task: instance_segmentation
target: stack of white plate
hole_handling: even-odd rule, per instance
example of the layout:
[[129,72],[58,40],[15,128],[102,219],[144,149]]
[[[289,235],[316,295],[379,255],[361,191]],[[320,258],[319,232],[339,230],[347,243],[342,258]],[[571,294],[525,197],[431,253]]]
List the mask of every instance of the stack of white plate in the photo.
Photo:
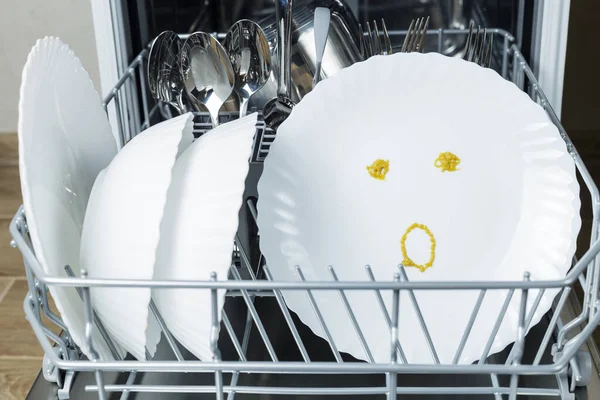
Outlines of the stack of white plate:
[[[209,279],[211,272],[216,272],[220,280],[227,280],[239,212],[256,128],[257,113],[224,125],[204,135],[193,143],[193,115],[188,113],[156,125],[137,135],[118,153],[105,112],[89,78],[79,61],[65,45],[55,38],[44,38],[32,50],[24,70],[21,92],[19,128],[20,164],[25,209],[35,251],[46,273],[50,275],[65,275],[64,266],[69,264],[77,276],[84,268],[92,278],[133,279]],[[202,360],[212,356],[209,348],[210,310],[209,291],[172,290],[151,292],[150,288],[125,288],[95,287],[91,290],[93,306],[100,320],[115,342],[119,355],[111,354],[107,345],[95,329],[93,344],[101,360],[109,360],[128,352],[140,360],[153,356],[161,333],[156,320],[149,310],[150,298],[154,297],[168,327],[179,341]],[[75,289],[51,286],[50,290],[65,323],[74,340],[89,358],[92,354],[85,341],[85,323],[81,301]],[[220,292],[219,301],[222,307],[225,292]]]

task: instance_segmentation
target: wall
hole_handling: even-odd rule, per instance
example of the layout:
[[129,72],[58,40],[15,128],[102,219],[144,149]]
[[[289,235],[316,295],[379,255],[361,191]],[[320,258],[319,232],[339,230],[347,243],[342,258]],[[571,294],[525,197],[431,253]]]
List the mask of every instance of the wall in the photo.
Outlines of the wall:
[[97,88],[99,88],[99,73],[96,52],[90,0],[0,0],[0,133],[13,133],[17,131],[19,91],[22,69],[26,61],[29,51],[38,38],[46,36],[58,36],[73,49],[90,75]]

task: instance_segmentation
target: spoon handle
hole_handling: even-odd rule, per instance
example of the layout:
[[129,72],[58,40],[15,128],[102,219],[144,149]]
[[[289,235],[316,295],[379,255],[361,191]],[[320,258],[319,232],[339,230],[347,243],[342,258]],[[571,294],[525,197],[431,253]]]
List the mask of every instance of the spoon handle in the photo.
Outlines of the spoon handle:
[[242,118],[246,116],[249,102],[249,97],[247,96],[240,96],[240,108],[239,117]]
[[315,73],[313,79],[313,89],[320,80],[322,61],[325,48],[327,41],[328,34],[330,23],[330,9],[325,7],[317,7],[315,10],[313,28],[315,41],[316,59],[316,64]]
[[181,94],[177,96],[176,95],[177,103],[177,107],[179,110],[180,115],[181,115],[187,112],[185,104],[183,102],[183,95]]
[[291,80],[290,64],[291,52],[292,17],[292,0],[276,0],[276,12],[278,39],[277,46],[277,52],[279,72],[278,87],[277,94],[289,97]]

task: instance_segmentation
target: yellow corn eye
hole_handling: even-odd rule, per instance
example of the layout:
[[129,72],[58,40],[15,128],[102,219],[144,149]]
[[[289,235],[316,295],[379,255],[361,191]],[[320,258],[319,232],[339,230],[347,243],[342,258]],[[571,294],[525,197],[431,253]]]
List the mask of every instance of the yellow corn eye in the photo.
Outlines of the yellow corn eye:
[[[412,266],[418,268],[422,272],[432,266],[435,258],[436,241],[433,234],[427,226],[422,224],[414,223],[406,230],[400,241],[403,258],[402,265],[406,267]],[[415,229],[421,229],[429,236],[431,244],[430,251],[430,258],[428,262],[424,264],[420,265],[415,263],[409,256],[408,258],[405,242],[408,234]]]
[[380,180],[385,180],[385,176],[389,170],[389,160],[377,159],[379,160],[374,161],[371,165],[366,167],[369,174],[374,178]]
[[451,172],[457,171],[458,169],[457,167],[461,160],[457,156],[450,152],[442,152],[435,161],[434,166],[437,168],[441,168],[442,172],[448,171]]

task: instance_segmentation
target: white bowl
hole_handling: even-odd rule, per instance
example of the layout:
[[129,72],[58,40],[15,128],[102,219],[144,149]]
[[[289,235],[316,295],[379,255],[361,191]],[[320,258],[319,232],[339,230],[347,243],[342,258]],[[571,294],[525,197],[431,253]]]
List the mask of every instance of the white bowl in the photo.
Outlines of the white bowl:
[[[218,280],[227,280],[231,262],[234,240],[238,227],[238,215],[242,201],[256,127],[257,113],[219,126],[201,136],[179,157],[173,169],[172,183],[168,195],[161,231],[161,239],[158,247],[154,279],[181,280],[210,280],[211,272],[216,272]],[[154,289],[152,295],[170,331],[176,339],[201,360],[210,360],[211,297],[210,290],[172,289]],[[225,298],[225,290],[218,290],[219,322]]]
[[[153,126],[133,138],[117,155],[99,177],[92,192],[84,224],[81,245],[81,268],[85,268],[91,278],[152,279],[160,235],[160,226],[171,180],[172,170],[177,157],[193,140],[193,113],[188,113]],[[146,349],[152,357],[160,337],[160,330],[154,318],[148,312],[151,293],[150,288],[92,288],[91,295],[94,307],[107,330],[120,345],[139,360],[146,360]]]
[[[258,219],[261,249],[276,280],[298,280],[295,265],[300,266],[307,280],[331,281],[328,266],[333,265],[340,280],[366,280],[365,265],[370,265],[377,280],[390,281],[403,259],[400,240],[412,223],[426,224],[437,242],[433,266],[422,273],[417,268],[405,267],[410,281],[520,281],[528,270],[532,280],[563,278],[570,266],[581,222],[579,192],[574,163],[558,131],[542,108],[515,86],[490,69],[442,55],[413,53],[374,57],[345,69],[321,83],[297,105],[281,127],[266,159],[259,186]],[[463,291],[416,291],[416,296],[441,363],[452,363],[479,292]],[[347,295],[376,362],[389,362],[389,330],[373,293],[348,291]],[[336,291],[313,291],[337,348],[363,360],[367,358]],[[488,290],[458,363],[470,363],[481,358],[507,291]],[[407,292],[401,294],[399,339],[410,363],[433,363],[432,357]],[[516,292],[490,352],[498,352],[516,339],[519,296]],[[305,293],[291,291],[284,293],[286,303],[319,336],[325,337]],[[431,257],[429,236],[419,232],[409,234],[406,244],[410,259],[423,264]],[[440,153],[449,151],[461,158],[458,172],[443,172],[433,164]],[[385,181],[374,179],[365,168],[378,159],[390,160],[390,168]],[[557,290],[547,290],[533,317],[532,327],[550,307]],[[539,290],[530,290],[528,312]],[[389,291],[385,298],[391,311]]]
[[[79,254],[82,228],[89,196],[98,173],[107,166],[118,150],[100,99],[87,73],[79,60],[68,47],[57,38],[47,37],[37,41],[30,52],[23,70],[20,92],[18,129],[20,174],[25,213],[34,250],[45,272],[54,276],[66,276],[65,265],[69,265],[79,276]],[[85,321],[81,299],[74,288],[51,286],[49,289],[63,320],[73,339],[87,357],[91,356],[85,341]],[[92,340],[102,360],[113,360],[107,345],[96,330]]]

